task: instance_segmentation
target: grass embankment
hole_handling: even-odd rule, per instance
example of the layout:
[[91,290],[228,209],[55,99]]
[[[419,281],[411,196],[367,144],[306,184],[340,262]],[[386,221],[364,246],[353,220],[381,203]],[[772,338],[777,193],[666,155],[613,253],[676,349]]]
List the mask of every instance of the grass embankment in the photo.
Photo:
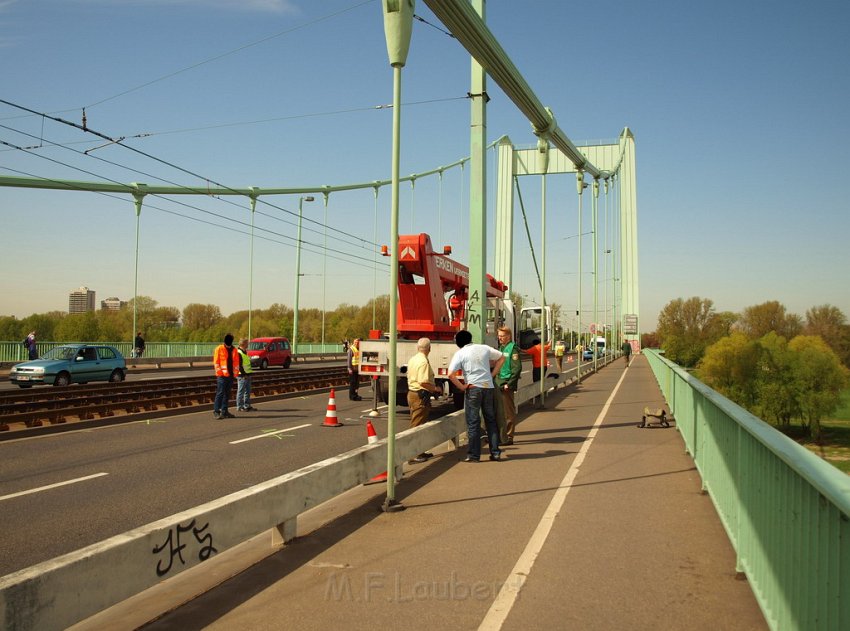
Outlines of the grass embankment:
[[793,437],[801,444],[843,472],[850,474],[850,389],[843,391],[841,404],[832,417],[821,421],[822,437],[820,444],[815,443],[810,437]]

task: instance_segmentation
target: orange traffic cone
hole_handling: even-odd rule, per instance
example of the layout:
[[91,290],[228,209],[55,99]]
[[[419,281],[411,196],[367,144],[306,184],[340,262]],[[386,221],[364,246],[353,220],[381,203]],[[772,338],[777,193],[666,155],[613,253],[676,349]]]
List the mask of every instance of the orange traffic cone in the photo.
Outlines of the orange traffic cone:
[[[367,428],[367,444],[372,444],[378,442],[378,438],[374,427],[370,420],[367,419],[366,430]],[[387,473],[386,471],[372,478],[365,484],[370,484],[386,482],[387,478]]]
[[338,420],[337,416],[334,389],[332,388],[330,392],[326,415],[325,419],[321,427],[341,427],[342,425]]
[[374,427],[370,420],[367,420],[366,428],[367,430],[367,444],[372,444],[378,442],[378,438]]

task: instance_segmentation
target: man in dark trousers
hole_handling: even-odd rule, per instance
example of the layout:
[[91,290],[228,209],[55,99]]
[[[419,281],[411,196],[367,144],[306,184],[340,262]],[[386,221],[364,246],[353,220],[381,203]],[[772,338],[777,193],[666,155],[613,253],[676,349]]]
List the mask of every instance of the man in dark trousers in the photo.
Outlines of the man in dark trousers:
[[138,331],[134,341],[134,357],[140,358],[143,356],[145,348],[145,342],[141,331]]
[[630,358],[632,351],[631,345],[628,340],[624,340],[620,350],[622,350],[626,366],[630,365]]
[[227,333],[224,338],[223,343],[216,348],[214,354],[214,366],[217,379],[217,388],[214,403],[214,419],[220,419],[235,418],[228,410],[228,403],[234,380],[238,373],[240,364],[239,353],[233,345],[234,335]]
[[[448,367],[449,377],[456,389],[465,393],[465,414],[467,423],[468,455],[463,462],[478,463],[481,449],[479,434],[480,417],[483,415],[488,438],[491,461],[502,461],[494,398],[496,393],[492,377],[499,373],[504,362],[504,356],[500,351],[482,344],[473,344],[471,332],[462,329],[455,336],[455,342],[459,349],[452,358]],[[456,373],[461,371],[465,381],[461,382]]]
[[349,398],[354,401],[359,401],[363,398],[358,394],[359,382],[360,349],[359,348],[360,338],[355,338],[349,346],[347,356],[347,365],[349,376]]

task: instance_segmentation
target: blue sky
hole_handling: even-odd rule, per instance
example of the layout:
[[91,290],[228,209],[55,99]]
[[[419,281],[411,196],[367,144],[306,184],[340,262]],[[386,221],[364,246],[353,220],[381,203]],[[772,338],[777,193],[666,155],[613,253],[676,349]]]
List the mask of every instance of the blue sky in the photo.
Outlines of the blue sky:
[[[773,299],[802,316],[809,307],[829,302],[850,315],[847,178],[850,151],[845,140],[850,79],[850,9],[845,2],[627,2],[618,0],[591,6],[553,0],[488,1],[486,21],[526,80],[575,144],[615,139],[627,125],[636,140],[641,329],[653,331],[659,310],[673,298],[696,296],[713,300],[717,309],[735,311]],[[0,104],[0,140],[28,150],[0,146],[0,174],[206,187],[208,180],[235,187],[306,187],[386,180],[390,174],[391,110],[375,107],[392,101],[392,73],[387,63],[380,0],[0,0],[1,99],[79,123],[85,106],[88,126],[149,155],[154,159]],[[125,196],[0,188],[0,315],[67,309],[67,292],[84,284],[97,291],[97,298],[132,297],[135,217],[132,200]],[[225,314],[248,306],[249,204],[237,198],[183,197],[147,200],[141,215],[139,293],[180,309],[190,302],[217,303]],[[403,74],[401,174],[422,172],[455,162],[469,154],[469,57],[420,0],[408,64]],[[374,294],[375,201],[371,190],[331,195],[326,210],[321,201],[306,203],[301,306],[364,304]],[[468,173],[455,169],[402,187],[400,230],[430,233],[436,242],[453,244],[457,260],[468,262]],[[254,308],[293,303],[296,196],[280,196],[257,206],[253,293]],[[577,203],[572,175],[549,179],[548,300],[575,308]],[[493,82],[489,83],[488,140],[507,135],[520,147],[535,143],[530,126]],[[536,283],[519,222],[514,290],[536,296]],[[520,182],[535,246],[539,251],[539,179]],[[389,242],[389,188],[378,195],[377,244]],[[388,293],[386,266],[378,268],[377,294]],[[328,259],[321,257],[324,214],[328,216]],[[592,277],[584,273],[586,309]]]

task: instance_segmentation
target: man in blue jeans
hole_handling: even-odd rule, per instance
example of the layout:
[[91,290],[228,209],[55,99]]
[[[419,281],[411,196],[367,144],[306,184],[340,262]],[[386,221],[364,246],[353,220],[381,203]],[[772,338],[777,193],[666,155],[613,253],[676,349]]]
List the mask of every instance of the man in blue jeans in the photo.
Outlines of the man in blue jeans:
[[[483,414],[486,430],[488,435],[491,461],[498,461],[502,459],[499,444],[499,432],[496,419],[495,400],[494,375],[498,374],[504,361],[504,355],[498,350],[486,345],[472,343],[472,334],[466,330],[456,333],[455,341],[460,350],[453,357],[448,368],[450,379],[457,389],[465,392],[465,415],[467,424],[468,446],[468,454],[463,462],[479,462],[481,449],[479,432],[480,420],[479,416]],[[460,381],[456,374],[458,370],[462,371],[464,382]]]

